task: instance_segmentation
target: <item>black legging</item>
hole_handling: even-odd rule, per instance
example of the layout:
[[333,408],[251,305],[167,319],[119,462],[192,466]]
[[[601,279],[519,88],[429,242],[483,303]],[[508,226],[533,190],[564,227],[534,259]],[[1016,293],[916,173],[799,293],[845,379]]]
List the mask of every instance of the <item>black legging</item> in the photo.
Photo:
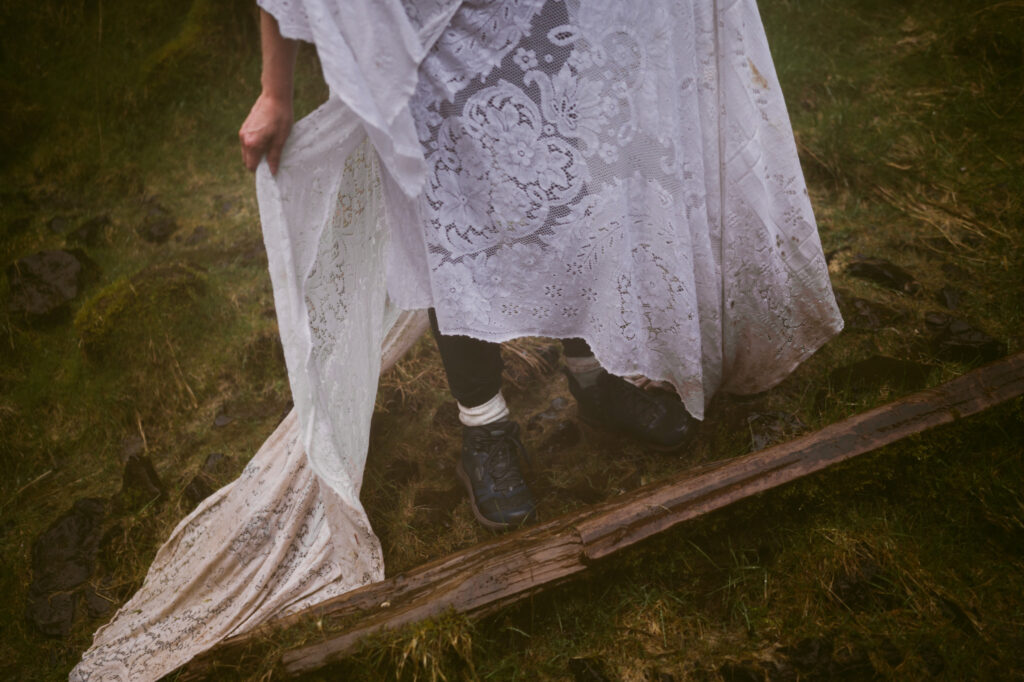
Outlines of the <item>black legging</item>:
[[[475,407],[493,398],[501,388],[503,365],[499,344],[459,335],[442,335],[439,329],[434,309],[429,309],[429,317],[432,331],[439,349],[451,392],[458,402],[465,407]],[[562,340],[564,354],[568,357],[586,357],[592,355],[592,351],[583,339],[574,338]]]

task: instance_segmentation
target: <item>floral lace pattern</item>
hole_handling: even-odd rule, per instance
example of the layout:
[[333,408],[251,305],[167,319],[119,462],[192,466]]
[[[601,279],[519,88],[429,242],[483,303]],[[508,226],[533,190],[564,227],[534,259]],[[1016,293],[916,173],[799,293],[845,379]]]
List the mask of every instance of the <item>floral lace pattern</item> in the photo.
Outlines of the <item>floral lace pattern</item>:
[[[142,588],[97,635],[71,679],[155,680],[226,637],[382,577],[380,549],[358,500],[383,345],[392,360],[423,325],[404,316],[405,342],[386,335],[402,309],[436,307],[442,331],[498,341],[524,335],[584,338],[609,372],[671,382],[695,417],[718,389],[750,393],[770,388],[841,328],[783,100],[754,0],[383,0],[258,0],[277,17],[286,35],[316,41],[327,79],[338,96],[296,125],[275,179],[263,163],[257,175],[261,217],[295,410],[257,453],[241,478],[213,495],[181,523],[158,554]],[[327,31],[341,13],[362,10],[372,14],[404,12],[402,24],[421,38],[410,43],[387,31],[367,32],[349,52],[344,31]],[[393,69],[392,86],[413,82],[414,92],[387,86],[376,100],[361,85]],[[411,159],[427,172],[421,193],[410,197]],[[378,59],[373,40],[379,40],[403,60]],[[433,45],[410,75],[408,58]]]
[[[410,104],[428,167],[428,181],[416,206],[402,213],[416,218],[393,224],[392,230],[419,234],[396,238],[393,249],[426,251],[427,267],[393,268],[388,288],[402,307],[436,307],[442,331],[497,341],[528,334],[585,338],[605,367],[618,374],[640,374],[675,385],[690,412],[699,417],[717,389],[756,393],[775,384],[841,327],[785,108],[753,0],[624,3],[605,0],[499,0],[464,3],[420,67],[420,85]],[[402,262],[424,258],[411,251],[390,256]],[[391,190],[389,204],[404,201]]]

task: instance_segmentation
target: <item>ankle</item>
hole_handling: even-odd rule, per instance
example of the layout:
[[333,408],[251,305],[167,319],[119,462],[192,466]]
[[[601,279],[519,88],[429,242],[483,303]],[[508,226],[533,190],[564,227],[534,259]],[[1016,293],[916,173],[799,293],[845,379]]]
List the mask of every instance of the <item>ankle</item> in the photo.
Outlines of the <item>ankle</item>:
[[599,377],[604,371],[600,364],[592,354],[591,356],[573,357],[566,357],[565,360],[566,367],[578,384],[583,388],[588,388],[596,384]]
[[460,421],[464,426],[471,427],[482,426],[507,419],[510,412],[500,390],[496,395],[489,400],[477,406],[468,407],[458,404]]

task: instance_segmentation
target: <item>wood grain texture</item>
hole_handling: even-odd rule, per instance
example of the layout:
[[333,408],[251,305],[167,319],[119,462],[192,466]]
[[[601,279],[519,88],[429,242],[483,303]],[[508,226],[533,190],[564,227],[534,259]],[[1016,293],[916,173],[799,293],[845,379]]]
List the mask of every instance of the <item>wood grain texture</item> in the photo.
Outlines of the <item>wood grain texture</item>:
[[311,670],[345,657],[365,636],[441,614],[448,609],[478,615],[523,598],[585,570],[589,562],[611,554],[683,522],[928,429],[982,411],[1024,393],[1024,356],[1024,352],[971,372],[938,387],[926,390],[767,449],[685,472],[582,511],[456,553],[394,577],[341,596],[296,615],[271,622],[254,632],[229,640],[189,665],[191,676],[207,673],[217,657],[238,650],[284,627],[314,620],[333,633],[316,643],[287,650],[280,659],[283,671],[290,674]]

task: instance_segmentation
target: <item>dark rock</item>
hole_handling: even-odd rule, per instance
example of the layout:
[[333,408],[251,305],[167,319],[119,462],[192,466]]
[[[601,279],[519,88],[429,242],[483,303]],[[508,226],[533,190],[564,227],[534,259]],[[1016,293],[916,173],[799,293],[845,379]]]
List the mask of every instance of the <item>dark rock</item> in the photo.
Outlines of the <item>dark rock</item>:
[[770,411],[759,413],[753,413],[747,417],[748,428],[751,435],[752,451],[761,450],[771,445],[782,441],[788,437],[807,428],[806,424],[796,415],[778,411]]
[[752,661],[744,661],[739,663],[728,662],[719,667],[718,671],[724,682],[763,682],[765,678],[763,670]]
[[225,197],[222,195],[217,195],[213,197],[216,209],[221,215],[227,215],[233,211],[235,207],[235,201],[233,198]]
[[885,287],[906,293],[912,294],[920,289],[920,285],[913,276],[905,270],[885,259],[873,258],[859,258],[847,266],[846,272],[852,276],[872,281]]
[[88,280],[88,271],[94,267],[82,251],[53,250],[41,252],[21,259],[7,267],[7,274],[10,291],[10,312],[36,320],[46,320],[67,312],[69,303],[77,297]]
[[71,226],[71,220],[65,216],[54,216],[48,223],[48,227],[50,231],[56,234],[63,234],[69,230]]
[[197,474],[184,489],[184,495],[189,504],[190,509],[196,506],[215,491],[203,474]]
[[933,352],[941,359],[968,364],[990,362],[1005,356],[1008,351],[1007,345],[962,319],[938,312],[930,312],[925,315],[925,327],[933,334],[932,343]]
[[226,456],[223,453],[215,452],[208,455],[202,466],[202,473],[215,477],[224,475],[230,472],[232,462],[231,458]]
[[165,243],[179,228],[177,222],[171,218],[160,218],[145,221],[139,230],[140,236],[148,242],[160,244]]
[[861,391],[887,386],[904,390],[914,390],[924,386],[933,368],[932,366],[915,362],[876,355],[832,371],[829,376],[829,383],[834,388]]
[[154,243],[160,244],[164,243],[179,229],[179,225],[168,210],[158,203],[151,202],[148,207],[144,219],[137,229],[138,234],[145,240]]
[[874,331],[886,326],[890,326],[906,317],[906,313],[866,299],[856,297],[844,290],[835,289],[836,298],[840,308],[847,329],[853,331]]
[[132,455],[127,458],[124,469],[120,494],[121,499],[126,509],[137,510],[148,504],[162,502],[167,496],[166,489],[157,474],[149,457],[142,455]]
[[568,663],[569,670],[572,675],[575,682],[611,682],[611,679],[605,671],[605,666],[603,660],[596,658],[581,658],[571,658]]
[[108,215],[101,215],[86,220],[78,227],[69,233],[68,237],[76,242],[83,243],[91,247],[97,244],[104,231],[111,223],[111,221]]
[[85,582],[91,575],[96,552],[102,536],[101,527],[106,514],[106,501],[98,498],[85,498],[75,502],[70,510],[56,520],[34,543],[32,553],[33,581],[30,589],[39,592],[51,592],[72,590]]
[[40,594],[30,592],[26,606],[26,618],[44,635],[56,638],[65,638],[69,635],[74,619],[79,596],[78,592],[64,592]]
[[949,286],[944,286],[937,292],[936,299],[939,304],[948,309],[953,310],[959,308],[964,292],[957,288]]
[[85,604],[88,615],[92,618],[97,618],[108,614],[113,608],[115,604],[114,600],[103,595],[93,586],[89,585],[84,589],[83,594]]
[[91,576],[94,570],[97,551],[102,537],[102,525],[106,515],[106,501],[98,498],[87,498],[76,501],[70,510],[55,521],[35,542],[32,549],[32,563],[33,579],[30,585],[26,616],[40,631],[49,636],[66,637],[73,622],[78,595],[77,591]]
[[234,421],[234,417],[230,416],[222,411],[215,416],[214,423],[214,427],[220,428],[226,426],[230,424]]

